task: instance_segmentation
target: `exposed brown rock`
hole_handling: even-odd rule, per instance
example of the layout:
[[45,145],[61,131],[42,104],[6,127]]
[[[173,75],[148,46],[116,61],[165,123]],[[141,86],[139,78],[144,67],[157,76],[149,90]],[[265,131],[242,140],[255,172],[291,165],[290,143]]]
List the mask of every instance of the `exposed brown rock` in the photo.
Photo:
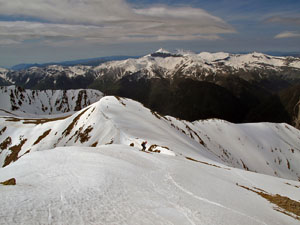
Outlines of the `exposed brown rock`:
[[117,96],[115,96],[118,101],[124,106],[125,106],[127,105],[123,102],[121,97]]
[[36,119],[23,119],[12,117],[5,117],[6,121],[11,122],[18,122],[23,121],[23,124],[35,124],[37,125],[46,123],[60,120],[63,120],[71,116],[66,116],[64,117],[52,118]]
[[76,116],[66,129],[63,131],[62,135],[67,136],[69,135],[74,127],[77,123],[80,118],[89,108],[86,109],[80,113],[80,114]]
[[3,127],[0,131],[0,135],[1,135],[6,131],[7,127]]
[[282,196],[278,194],[274,195],[270,194],[265,191],[261,189],[255,188],[254,189],[241,185],[236,184],[240,187],[253,192],[259,195],[267,200],[271,203],[274,204],[280,208],[275,208],[274,206],[274,210],[275,210],[291,217],[297,220],[300,220],[300,202],[293,200],[285,196]]
[[20,139],[20,143],[17,145],[15,145],[9,148],[10,151],[11,149],[11,154],[6,157],[3,167],[7,166],[8,165],[13,162],[14,162],[19,158],[18,155],[21,150],[23,145],[26,143],[27,139]]
[[75,141],[76,143],[78,139],[79,139],[81,143],[87,142],[91,137],[90,135],[89,137],[89,133],[94,129],[92,128],[94,127],[91,126],[87,127],[82,133],[81,130],[83,129],[81,129],[77,132],[76,130],[77,136]]
[[0,184],[5,185],[16,185],[16,179],[14,178],[12,178],[3,182],[0,182]]
[[[77,111],[78,111],[90,104],[90,101],[89,103],[88,98],[86,90],[81,90],[80,92],[79,90],[78,96],[76,101],[76,105],[74,110]],[[82,100],[84,100],[83,104],[82,105]]]
[[218,168],[229,170],[231,169],[228,168],[224,168],[216,165],[201,161],[194,159],[190,157],[185,157],[186,159],[196,162],[210,166],[212,166]]
[[8,146],[11,145],[12,141],[11,137],[7,137],[0,145],[0,149],[5,150],[3,149],[7,149]]
[[284,183],[286,184],[293,187],[298,188],[300,188],[300,186],[289,184],[291,183]]
[[287,166],[290,171],[291,168],[290,163],[288,159],[286,159],[287,161]]
[[243,167],[245,170],[249,171],[249,169],[242,160],[241,160]]
[[36,145],[37,144],[48,135],[51,131],[51,129],[50,129],[46,131],[40,136],[38,138],[34,143],[33,145]]
[[96,147],[98,145],[98,141],[94,143],[90,146],[92,147]]

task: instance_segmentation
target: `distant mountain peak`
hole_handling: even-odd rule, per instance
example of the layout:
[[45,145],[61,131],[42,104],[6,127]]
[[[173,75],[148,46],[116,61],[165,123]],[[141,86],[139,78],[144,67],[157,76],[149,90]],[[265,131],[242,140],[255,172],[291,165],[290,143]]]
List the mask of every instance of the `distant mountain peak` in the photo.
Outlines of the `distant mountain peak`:
[[171,57],[182,57],[182,55],[177,53],[175,54],[176,53],[172,53],[162,48],[159,49],[155,52],[150,55],[150,56],[155,57],[160,57],[164,58]]
[[157,53],[169,54],[173,54],[167,50],[163,48],[161,48],[156,51],[154,52]]

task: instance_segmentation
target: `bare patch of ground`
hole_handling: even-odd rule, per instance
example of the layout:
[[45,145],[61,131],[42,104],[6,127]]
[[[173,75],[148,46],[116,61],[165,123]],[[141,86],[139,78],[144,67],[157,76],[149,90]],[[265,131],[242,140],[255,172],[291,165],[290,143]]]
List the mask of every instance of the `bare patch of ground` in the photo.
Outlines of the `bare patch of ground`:
[[50,129],[46,131],[40,136],[38,138],[34,143],[33,145],[36,145],[37,144],[48,135],[49,135],[49,134],[51,131],[51,129]]
[[14,162],[19,158],[18,155],[21,150],[23,145],[26,143],[27,139],[24,139],[20,138],[20,143],[17,145],[15,145],[9,148],[10,151],[11,149],[11,154],[6,157],[3,167],[7,166],[8,165],[13,162]]
[[246,171],[249,171],[249,169],[243,161],[241,160],[243,167]]
[[[153,144],[155,145],[151,145],[148,150],[149,152],[160,153],[161,151],[154,148],[158,147],[158,145]],[[166,148],[168,149],[167,146]]]
[[110,142],[109,142],[104,145],[109,145],[114,143],[114,139],[112,138]]
[[6,131],[7,127],[3,127],[0,131],[0,135],[1,135]]
[[290,171],[291,168],[290,163],[288,159],[286,159],[287,161],[287,166]]
[[291,183],[285,183],[285,184],[296,188],[300,188],[300,186],[289,184]]
[[151,112],[157,119],[161,119],[163,117],[160,115],[156,112],[151,110]]
[[[87,94],[86,90],[81,90],[78,94],[77,100],[76,101],[76,105],[74,110],[77,111],[78,111],[87,106],[88,105],[89,105],[88,97]],[[81,105],[83,99],[84,101],[83,105],[82,103]]]
[[98,145],[98,141],[94,143],[90,146],[92,147],[96,147]]
[[16,185],[16,179],[14,178],[12,178],[3,182],[0,182],[0,184],[5,185]]
[[0,145],[0,149],[2,150],[7,149],[8,146],[12,144],[12,140],[11,137],[7,137]]
[[80,118],[89,108],[86,109],[80,113],[80,114],[76,116],[66,129],[63,131],[62,135],[67,136],[69,135],[74,127],[77,123]]
[[123,101],[121,97],[117,96],[114,97],[124,106],[126,106],[126,105]]
[[202,161],[197,160],[190,157],[185,157],[186,159],[196,162],[201,163],[205,165],[212,166],[218,168],[229,170],[231,169],[222,167],[212,164]]
[[82,133],[81,130],[83,129],[78,129],[80,130],[76,131],[75,135],[77,135],[75,142],[79,141],[77,140],[79,139],[81,143],[87,142],[91,137],[90,135],[89,137],[89,133],[94,129],[92,128],[94,127],[91,126],[87,127]]
[[16,117],[5,117],[6,121],[9,122],[22,122],[23,120],[23,124],[35,124],[37,125],[46,123],[56,121],[63,120],[71,116],[66,116],[64,117],[50,118],[34,119],[14,118]]
[[293,200],[285,196],[282,196],[278,194],[274,195],[270,194],[263,190],[258,188],[252,188],[254,189],[241,185],[237,184],[238,186],[247,190],[255,193],[259,195],[267,200],[271,203],[277,206],[278,207],[274,207],[274,211],[275,210],[291,217],[295,219],[300,221],[300,202]]

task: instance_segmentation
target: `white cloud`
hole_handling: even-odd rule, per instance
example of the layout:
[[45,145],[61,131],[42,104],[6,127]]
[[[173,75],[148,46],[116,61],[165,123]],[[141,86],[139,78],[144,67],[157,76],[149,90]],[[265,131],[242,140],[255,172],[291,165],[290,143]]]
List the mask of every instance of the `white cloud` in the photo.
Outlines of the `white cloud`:
[[154,21],[160,23],[157,27],[158,29],[162,29],[162,32],[170,32],[179,34],[180,33],[187,32],[187,34],[208,34],[227,33],[234,32],[233,28],[221,19],[208,13],[202,9],[186,7],[176,8],[165,7],[161,6],[162,7],[157,7],[142,9],[136,9],[134,10],[137,14],[142,16],[150,21]]
[[145,30],[142,24],[137,23],[133,26],[124,24],[124,27],[106,26],[101,27],[90,25],[88,26],[82,25],[55,24],[32,22],[16,21],[18,22],[0,22],[0,39],[5,43],[9,40],[11,40],[11,44],[26,40],[40,39],[47,43],[52,43],[69,40],[83,40],[92,43],[103,43],[126,42],[141,42],[146,41],[150,42],[170,40],[195,40],[197,39],[214,40],[221,38],[217,35],[213,34],[185,34],[177,31],[170,34],[166,34],[161,30],[155,30],[156,28],[149,27]]
[[[123,0],[26,0],[26,2],[22,0],[0,0],[0,15],[9,16],[18,16],[26,18],[32,18],[25,21],[4,21],[0,22],[0,40],[11,40],[15,42],[22,40],[40,39],[49,40],[54,44],[53,40],[78,39],[93,42],[109,43],[118,42],[151,41],[174,40],[189,40],[202,39],[215,40],[220,38],[218,34],[231,33],[235,32],[234,28],[219,18],[210,14],[202,9],[187,7],[172,8],[164,6],[140,9],[135,9],[130,6]],[[32,22],[33,18],[40,21],[41,22]]]
[[273,16],[271,17],[266,19],[265,22],[270,23],[284,24],[293,25],[300,25],[300,18],[299,16],[295,17],[278,16]]
[[127,19],[132,19],[133,14],[132,10],[125,1],[121,0],[25,0],[0,0],[0,14],[8,16],[22,16],[41,19],[53,22],[58,22],[76,24],[80,23],[87,24],[97,24],[100,22],[109,21],[109,22]]
[[279,34],[278,33],[275,37],[276,39],[289,38],[300,38],[300,32],[290,31],[287,31],[283,32]]
[[11,45],[20,44],[21,42],[16,40],[10,39],[0,39],[0,46],[7,46]]

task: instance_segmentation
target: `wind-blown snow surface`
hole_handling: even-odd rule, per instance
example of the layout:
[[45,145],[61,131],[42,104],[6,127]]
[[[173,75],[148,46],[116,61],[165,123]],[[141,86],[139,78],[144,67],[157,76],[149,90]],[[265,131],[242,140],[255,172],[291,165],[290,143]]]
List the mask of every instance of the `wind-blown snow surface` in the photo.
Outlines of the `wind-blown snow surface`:
[[35,90],[25,90],[19,87],[11,86],[6,87],[0,87],[0,115],[8,111],[13,111],[13,114],[24,115],[29,114],[40,115],[59,114],[68,112],[77,111],[93,103],[98,101],[103,95],[100,91],[88,89],[86,90],[81,89],[75,90],[47,90],[43,91]]
[[[208,120],[191,123],[170,117],[163,117],[145,108],[141,104],[131,100],[113,97],[104,97],[99,101],[67,118],[59,118],[55,120],[27,119],[12,117],[0,117],[0,132],[1,164],[6,166],[0,170],[0,182],[15,177],[18,185],[9,187],[0,186],[1,195],[0,202],[0,223],[9,224],[167,224],[299,224],[299,220],[274,210],[275,206],[257,194],[242,187],[263,191],[273,195],[279,194],[296,201],[300,199],[299,191],[300,157],[300,131],[286,124],[272,124],[268,123],[235,125],[221,120]],[[148,152],[140,152],[140,145],[143,140],[148,140],[147,148]],[[244,171],[248,169],[258,173]]]
[[275,211],[269,202],[257,195],[236,185],[236,184],[263,189],[269,193],[285,195],[293,199],[299,199],[299,189],[285,183],[300,184],[295,182],[235,169],[228,170],[209,166],[195,162],[189,161],[184,158],[143,153],[134,148],[123,145],[110,145],[97,148],[68,147],[36,152],[25,156],[14,164],[0,170],[0,179],[4,180],[14,176],[17,180],[17,185],[13,187],[0,187],[1,192],[0,207],[0,220],[2,224],[137,224],[177,224],[181,225],[188,224],[220,224],[224,225],[241,224],[268,224],[273,225],[290,224],[300,224],[293,218]]

